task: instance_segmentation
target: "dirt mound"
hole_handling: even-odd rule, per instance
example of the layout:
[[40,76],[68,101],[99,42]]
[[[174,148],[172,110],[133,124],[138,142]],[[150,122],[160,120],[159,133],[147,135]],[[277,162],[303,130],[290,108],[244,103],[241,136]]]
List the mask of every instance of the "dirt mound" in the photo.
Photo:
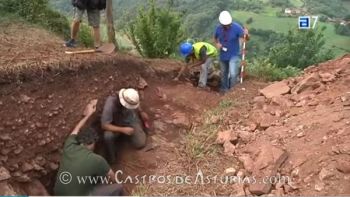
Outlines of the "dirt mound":
[[[271,193],[277,195],[350,195],[350,173],[349,169],[350,163],[350,61],[350,54],[339,59],[326,62],[306,69],[303,76],[286,80],[272,84],[259,91],[264,96],[257,96],[251,103],[251,112],[247,118],[242,120],[241,124],[235,125],[224,138],[231,144],[233,135],[236,142],[235,151],[236,155],[240,160],[249,176],[256,178],[257,183],[249,185],[246,190],[246,194],[252,193],[258,195]],[[262,184],[263,177],[271,177],[282,181]],[[230,146],[223,146],[230,152]],[[223,134],[219,134],[219,139],[221,140]]]

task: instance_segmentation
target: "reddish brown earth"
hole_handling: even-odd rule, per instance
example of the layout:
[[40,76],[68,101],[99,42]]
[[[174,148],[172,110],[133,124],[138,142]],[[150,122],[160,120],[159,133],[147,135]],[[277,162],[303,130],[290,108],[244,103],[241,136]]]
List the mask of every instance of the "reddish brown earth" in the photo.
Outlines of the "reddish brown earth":
[[[88,101],[95,98],[99,99],[97,112],[94,120],[98,119],[105,98],[123,87],[138,87],[140,76],[148,83],[142,102],[143,107],[151,115],[152,123],[148,139],[149,146],[142,150],[134,150],[121,141],[117,164],[113,166],[113,170],[122,170],[124,179],[127,175],[190,175],[195,178],[200,169],[206,175],[253,177],[259,179],[265,176],[279,176],[290,177],[292,181],[282,181],[278,184],[224,184],[220,183],[200,184],[172,184],[146,183],[145,185],[125,184],[128,193],[144,195],[225,195],[271,194],[278,195],[350,195],[350,146],[350,103],[350,55],[306,70],[304,76],[283,81],[273,87],[260,91],[269,98],[260,95],[259,90],[265,87],[266,83],[248,80],[225,96],[221,96],[214,91],[204,91],[196,88],[187,80],[176,82],[171,80],[181,63],[171,60],[145,60],[124,54],[104,55],[100,54],[72,56],[65,55],[60,39],[36,28],[18,25],[8,25],[6,29],[1,29],[0,36],[1,50],[0,122],[0,195],[18,194],[43,195],[44,187],[51,193],[64,141],[81,116],[82,111]],[[202,157],[194,157],[193,153],[202,154]],[[31,32],[35,32],[29,39],[27,35]],[[99,149],[98,153],[103,153],[103,149]],[[215,140],[219,133],[220,139]]]

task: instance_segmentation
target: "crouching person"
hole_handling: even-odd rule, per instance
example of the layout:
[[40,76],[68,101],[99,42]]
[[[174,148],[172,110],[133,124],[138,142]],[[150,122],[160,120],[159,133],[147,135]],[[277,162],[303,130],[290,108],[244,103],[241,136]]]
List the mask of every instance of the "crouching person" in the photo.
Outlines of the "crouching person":
[[[96,106],[97,100],[92,100],[87,106],[84,112],[84,117],[76,126],[65,142],[63,149],[63,155],[61,159],[60,165],[54,189],[54,194],[57,196],[84,196],[88,195],[101,196],[119,196],[125,194],[121,184],[113,184],[115,181],[114,173],[104,158],[98,155],[93,152],[95,144],[98,139],[98,135],[94,129],[90,128],[81,129],[96,110]],[[102,183],[100,185],[96,182]],[[100,180],[95,182],[94,180]],[[85,181],[81,180],[85,179]]]
[[123,134],[129,136],[130,141],[133,146],[138,149],[143,148],[146,144],[146,134],[143,127],[144,123],[148,121],[148,115],[140,109],[140,100],[138,92],[134,89],[130,88],[128,89],[121,89],[117,95],[118,96],[109,96],[106,101],[103,110],[101,118],[101,124],[104,131],[104,138],[107,149],[108,160],[110,163],[114,163],[116,158],[116,148],[115,141],[119,136]]

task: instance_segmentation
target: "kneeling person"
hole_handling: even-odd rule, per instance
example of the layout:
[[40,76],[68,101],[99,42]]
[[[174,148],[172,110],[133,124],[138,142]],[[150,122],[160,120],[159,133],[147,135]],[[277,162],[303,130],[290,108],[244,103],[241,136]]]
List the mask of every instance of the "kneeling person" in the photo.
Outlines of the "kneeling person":
[[128,135],[130,139],[133,146],[138,149],[143,148],[146,144],[146,134],[143,128],[143,122],[148,122],[148,115],[140,109],[140,101],[138,92],[134,89],[130,88],[128,89],[121,89],[117,96],[109,96],[106,101],[103,110],[101,118],[101,124],[104,131],[104,138],[107,148],[108,159],[111,163],[115,162],[115,158],[116,150],[115,142],[116,138],[123,134]]
[[200,77],[199,80],[198,87],[202,88],[206,88],[207,83],[208,75],[213,68],[213,62],[216,57],[217,57],[218,53],[216,48],[212,45],[208,43],[204,42],[199,42],[192,44],[188,42],[184,43],[180,45],[180,50],[181,54],[185,57],[185,60],[188,65],[192,58],[192,60],[198,60],[198,62],[190,66],[187,65],[181,69],[175,80],[179,80],[178,79],[182,74],[187,67],[191,67],[190,68],[201,65]]

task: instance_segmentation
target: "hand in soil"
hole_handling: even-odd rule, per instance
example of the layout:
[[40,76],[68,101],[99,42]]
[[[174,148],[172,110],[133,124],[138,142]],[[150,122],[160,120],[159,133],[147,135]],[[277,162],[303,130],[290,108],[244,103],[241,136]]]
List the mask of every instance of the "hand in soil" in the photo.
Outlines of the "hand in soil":
[[174,81],[179,81],[179,77],[178,79],[177,77],[172,80]]
[[92,99],[86,107],[83,114],[85,116],[89,116],[93,114],[96,110],[96,105],[98,100],[96,99],[93,100]]
[[134,132],[134,128],[130,127],[123,127],[123,133],[127,135],[132,135]]

